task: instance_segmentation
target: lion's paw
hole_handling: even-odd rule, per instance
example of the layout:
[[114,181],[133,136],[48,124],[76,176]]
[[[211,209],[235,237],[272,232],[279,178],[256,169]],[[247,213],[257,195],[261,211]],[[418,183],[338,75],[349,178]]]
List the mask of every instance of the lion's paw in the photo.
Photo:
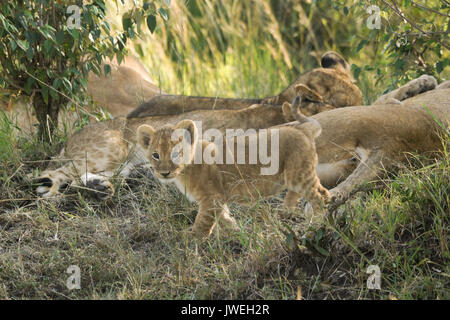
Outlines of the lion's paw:
[[91,192],[94,196],[100,200],[106,200],[110,198],[114,195],[114,187],[107,177],[102,176],[96,174],[88,173],[81,176],[81,179],[83,183]]
[[422,75],[422,76],[409,82],[409,83],[405,85],[406,89],[403,94],[400,98],[400,100],[404,100],[408,98],[412,97],[424,92],[435,89],[437,85],[437,81],[433,76],[427,75]]
[[61,193],[67,187],[68,183],[55,183],[52,178],[47,176],[43,176],[38,178],[34,180],[34,184],[37,184],[36,191],[38,197],[43,198],[50,198],[59,196]]

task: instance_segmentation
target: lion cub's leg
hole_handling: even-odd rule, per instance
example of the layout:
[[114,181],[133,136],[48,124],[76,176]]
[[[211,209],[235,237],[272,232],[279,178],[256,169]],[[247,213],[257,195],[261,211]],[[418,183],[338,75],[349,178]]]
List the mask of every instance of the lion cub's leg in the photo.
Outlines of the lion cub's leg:
[[283,203],[283,207],[287,210],[289,211],[293,211],[297,208],[297,204],[300,198],[301,198],[301,194],[290,190],[288,190]]
[[394,103],[401,104],[400,102],[406,99],[427,91],[434,89],[437,85],[436,79],[432,76],[427,75],[423,75],[418,78],[413,80],[412,80],[405,85],[387,94],[383,95],[372,104],[385,104]]
[[235,219],[230,215],[229,207],[225,204],[219,214],[218,221],[221,228],[227,229],[233,231],[239,231],[240,229],[237,224]]
[[38,195],[45,198],[57,196],[64,187],[68,185],[75,186],[82,186],[91,189],[97,197],[103,200],[111,197],[114,193],[114,189],[109,179],[113,174],[117,170],[121,167],[128,155],[128,145],[121,140],[119,133],[112,135],[101,131],[96,137],[99,139],[85,143],[82,138],[77,139],[78,135],[74,135],[69,142],[65,152],[62,153],[60,157],[65,164],[55,169],[46,169],[35,181],[41,185],[35,189]]
[[36,188],[36,191],[39,197],[48,198],[55,197],[61,194],[62,190],[69,186],[75,187],[80,186],[88,188],[99,200],[105,200],[114,195],[114,189],[113,184],[108,180],[113,175],[113,171],[108,171],[93,173],[87,171],[80,174],[80,170],[85,168],[76,167],[74,164],[67,164],[54,170],[47,170],[43,172],[36,182],[41,185]]
[[[289,176],[293,178],[287,178],[288,191],[283,204],[286,209],[291,210],[296,210],[298,200],[302,197],[309,202],[315,213],[323,212],[325,206],[330,199],[330,195],[327,189],[322,186],[315,170],[306,170]],[[304,175],[306,171],[307,176]]]
[[199,210],[192,228],[192,232],[197,235],[201,237],[208,237],[211,233],[213,229],[215,224],[216,218],[227,226],[234,226],[237,228],[236,222],[234,220],[229,214],[228,208],[222,199],[216,199],[208,197],[199,200]]
[[[113,176],[115,172],[109,171],[105,172],[98,173],[96,174],[88,172],[81,175],[80,178],[82,185],[89,189],[93,195],[97,198],[101,200],[105,200],[111,198],[114,194],[114,188],[113,184],[108,179]],[[77,185],[75,182],[73,185]]]
[[73,179],[71,172],[70,164],[67,164],[53,170],[47,170],[43,171],[41,175],[34,181],[41,186],[36,187],[36,192],[39,197],[49,198],[54,197],[60,194],[60,191],[72,183]]

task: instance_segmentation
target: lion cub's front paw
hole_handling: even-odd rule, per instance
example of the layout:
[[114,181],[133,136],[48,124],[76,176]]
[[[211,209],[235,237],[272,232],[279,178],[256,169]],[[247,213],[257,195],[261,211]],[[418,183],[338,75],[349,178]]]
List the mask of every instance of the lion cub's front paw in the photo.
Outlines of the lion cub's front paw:
[[185,231],[188,236],[198,239],[206,239],[210,236],[212,229],[208,230],[206,230],[196,227],[196,225],[192,225],[194,226],[190,227]]
[[36,188],[36,192],[39,197],[47,197],[52,196],[54,192],[55,188],[54,189],[53,183],[51,179],[47,177],[42,177],[44,178],[39,178],[34,181],[35,184],[39,184],[38,188],[37,186]]
[[191,226],[181,231],[182,236],[187,238],[189,239],[193,239],[202,240],[207,238],[207,236],[199,232],[192,227],[194,226]]
[[106,200],[110,198],[114,195],[114,187],[110,181],[106,177],[94,174],[87,173],[81,177],[83,183],[96,198],[100,200]]

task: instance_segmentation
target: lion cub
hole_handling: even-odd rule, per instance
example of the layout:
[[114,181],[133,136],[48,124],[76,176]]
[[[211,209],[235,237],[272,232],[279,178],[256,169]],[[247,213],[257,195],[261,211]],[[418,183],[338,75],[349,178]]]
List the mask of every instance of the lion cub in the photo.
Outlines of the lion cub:
[[[294,127],[281,127],[238,136],[226,137],[222,140],[216,137],[213,142],[200,139],[196,124],[191,120],[183,120],[175,125],[166,125],[157,130],[148,125],[141,125],[137,130],[137,141],[144,150],[154,171],[154,176],[164,183],[172,182],[192,201],[198,201],[199,211],[192,229],[195,234],[207,237],[212,231],[216,219],[230,227],[237,228],[235,221],[229,214],[227,202],[251,203],[263,197],[277,194],[287,187],[288,191],[284,203],[284,207],[291,210],[296,209],[299,198],[303,197],[309,202],[316,213],[321,211],[329,198],[329,193],[321,184],[316,173],[317,157],[314,140],[321,132],[321,128],[317,121],[312,120]],[[269,159],[267,149],[271,150]]]

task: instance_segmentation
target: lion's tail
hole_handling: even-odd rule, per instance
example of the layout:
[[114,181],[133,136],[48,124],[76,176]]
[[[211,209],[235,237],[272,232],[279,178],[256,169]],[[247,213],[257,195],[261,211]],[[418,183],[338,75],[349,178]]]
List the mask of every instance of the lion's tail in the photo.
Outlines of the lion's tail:
[[307,132],[311,133],[312,138],[314,138],[318,137],[321,133],[322,129],[320,123],[315,119],[307,117],[301,113],[300,108],[301,101],[301,97],[297,96],[294,100],[292,104],[292,109],[294,117],[298,123],[299,124],[295,126],[300,129],[300,128]]

